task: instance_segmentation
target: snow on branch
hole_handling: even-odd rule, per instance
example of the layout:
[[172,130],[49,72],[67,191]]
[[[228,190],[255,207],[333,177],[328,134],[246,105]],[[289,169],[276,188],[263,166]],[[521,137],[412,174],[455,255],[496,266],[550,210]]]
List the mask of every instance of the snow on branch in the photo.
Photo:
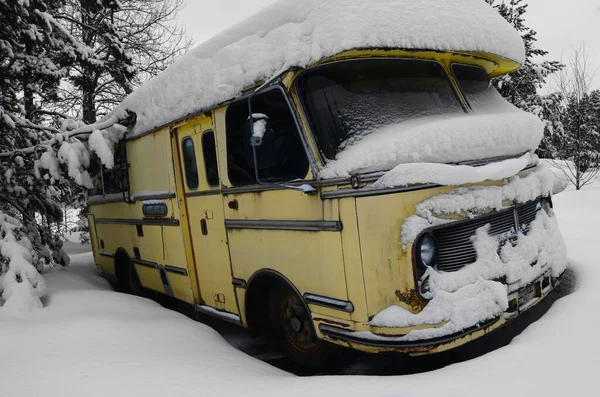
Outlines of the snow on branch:
[[0,311],[5,314],[15,314],[26,313],[43,307],[41,299],[44,295],[45,289],[45,281],[36,268],[32,265],[32,244],[28,237],[23,236],[18,240],[17,235],[22,225],[17,219],[0,212],[0,254],[3,261],[0,279],[0,291],[1,295],[0,302],[3,301]]

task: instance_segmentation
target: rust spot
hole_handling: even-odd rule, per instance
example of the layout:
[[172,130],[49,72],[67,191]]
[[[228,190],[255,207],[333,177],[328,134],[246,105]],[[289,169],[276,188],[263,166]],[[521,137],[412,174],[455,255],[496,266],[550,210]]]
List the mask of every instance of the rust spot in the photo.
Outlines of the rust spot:
[[351,326],[348,324],[343,323],[334,321],[332,320],[321,318],[313,318],[314,322],[315,321],[323,322],[329,324],[347,328]]
[[398,298],[401,302],[406,304],[410,306],[414,312],[419,312],[425,307],[426,303],[419,295],[416,290],[413,289],[408,292],[403,292],[399,290],[396,290],[395,293]]

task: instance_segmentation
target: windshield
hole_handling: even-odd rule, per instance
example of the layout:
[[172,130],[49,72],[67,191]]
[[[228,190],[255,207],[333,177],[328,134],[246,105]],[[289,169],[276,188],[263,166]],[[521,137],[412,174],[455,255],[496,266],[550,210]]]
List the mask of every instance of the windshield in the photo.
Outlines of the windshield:
[[465,112],[443,67],[438,62],[423,60],[391,59],[374,59],[337,62],[316,68],[303,74],[298,81],[298,90],[322,154],[328,159],[334,159],[338,153],[346,147],[355,143],[376,130],[386,126],[421,117],[450,113]]

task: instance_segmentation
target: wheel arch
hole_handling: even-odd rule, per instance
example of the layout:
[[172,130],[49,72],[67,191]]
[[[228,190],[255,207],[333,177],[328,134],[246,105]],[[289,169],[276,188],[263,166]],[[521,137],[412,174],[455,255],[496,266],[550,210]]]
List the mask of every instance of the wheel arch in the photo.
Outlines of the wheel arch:
[[290,280],[281,273],[272,269],[262,269],[255,272],[248,280],[244,297],[244,308],[247,327],[254,333],[263,333],[269,331],[264,327],[270,327],[268,303],[269,304],[270,292],[273,285],[279,284],[285,287],[289,288],[299,296],[307,312],[311,314],[310,309],[304,299],[302,294]]

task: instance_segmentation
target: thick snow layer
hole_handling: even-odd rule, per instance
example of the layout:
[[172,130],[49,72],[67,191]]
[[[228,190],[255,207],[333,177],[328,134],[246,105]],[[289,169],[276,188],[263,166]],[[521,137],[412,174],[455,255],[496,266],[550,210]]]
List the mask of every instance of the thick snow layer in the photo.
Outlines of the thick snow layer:
[[282,0],[261,10],[251,18],[227,30],[195,48],[163,72],[127,97],[117,110],[120,115],[129,109],[137,114],[137,122],[130,134],[133,136],[238,96],[243,89],[261,80],[266,80],[293,67],[305,67],[322,59],[350,49],[365,48],[393,48],[491,52],[523,64],[525,55],[523,42],[519,34],[491,7],[482,0],[457,0],[453,1],[423,0],[304,0]]
[[372,188],[381,188],[403,186],[422,183],[430,183],[444,185],[460,185],[485,181],[490,180],[501,180],[512,176],[518,173],[529,165],[537,163],[537,156],[527,153],[519,158],[511,159],[493,163],[478,167],[463,165],[456,165],[429,163],[418,163],[400,164],[383,176],[373,184]]
[[550,196],[554,190],[554,183],[556,179],[546,163],[540,163],[534,172],[522,178],[517,175],[505,180],[504,186],[480,186],[460,187],[447,194],[436,195],[420,203],[416,207],[417,214],[406,219],[402,227],[401,236],[401,242],[405,244],[414,242],[416,238],[424,229],[449,222],[438,216],[460,214],[471,217],[484,211],[505,209],[504,201],[508,201],[522,204],[542,196]]
[[499,112],[490,108],[490,113],[473,113],[423,117],[384,127],[371,133],[357,143],[344,149],[334,160],[328,163],[321,173],[322,178],[346,177],[356,173],[391,169],[400,164],[407,163],[450,163],[520,154],[537,148],[543,135],[543,125],[539,118],[532,114],[514,108],[507,110],[503,109]]
[[423,311],[415,315],[398,306],[392,306],[377,314],[371,321],[371,325],[383,327],[402,327],[432,325],[448,322],[438,328],[430,328],[412,331],[404,337],[398,338],[399,341],[411,341],[444,336],[454,334],[482,322],[495,318],[503,313],[508,307],[508,303],[506,287],[500,283],[481,279],[452,293],[440,290]]
[[[48,307],[27,319],[0,314],[0,370],[2,374],[1,394],[13,397],[115,396],[146,397],[215,395],[226,396],[259,396],[272,395],[305,396],[310,389],[310,396],[404,396],[419,397],[446,396],[479,397],[533,396],[562,397],[566,395],[587,395],[597,387],[596,383],[600,342],[597,337],[600,321],[595,314],[600,297],[600,268],[597,262],[597,250],[600,245],[600,236],[596,232],[600,223],[600,213],[597,208],[600,197],[600,182],[577,191],[572,188],[554,197],[556,213],[568,247],[569,264],[574,273],[577,289],[571,294],[560,299],[537,321],[528,325],[510,344],[473,359],[456,363],[434,371],[404,376],[331,376],[297,377],[276,369],[233,348],[210,328],[147,300],[113,292],[105,281],[96,276],[90,253],[75,258],[69,268],[55,270],[46,276]],[[348,370],[370,374],[382,367],[364,367],[367,363],[386,359],[378,355],[362,361]],[[503,382],[509,368],[510,383]],[[433,361],[436,357],[419,358]]]

